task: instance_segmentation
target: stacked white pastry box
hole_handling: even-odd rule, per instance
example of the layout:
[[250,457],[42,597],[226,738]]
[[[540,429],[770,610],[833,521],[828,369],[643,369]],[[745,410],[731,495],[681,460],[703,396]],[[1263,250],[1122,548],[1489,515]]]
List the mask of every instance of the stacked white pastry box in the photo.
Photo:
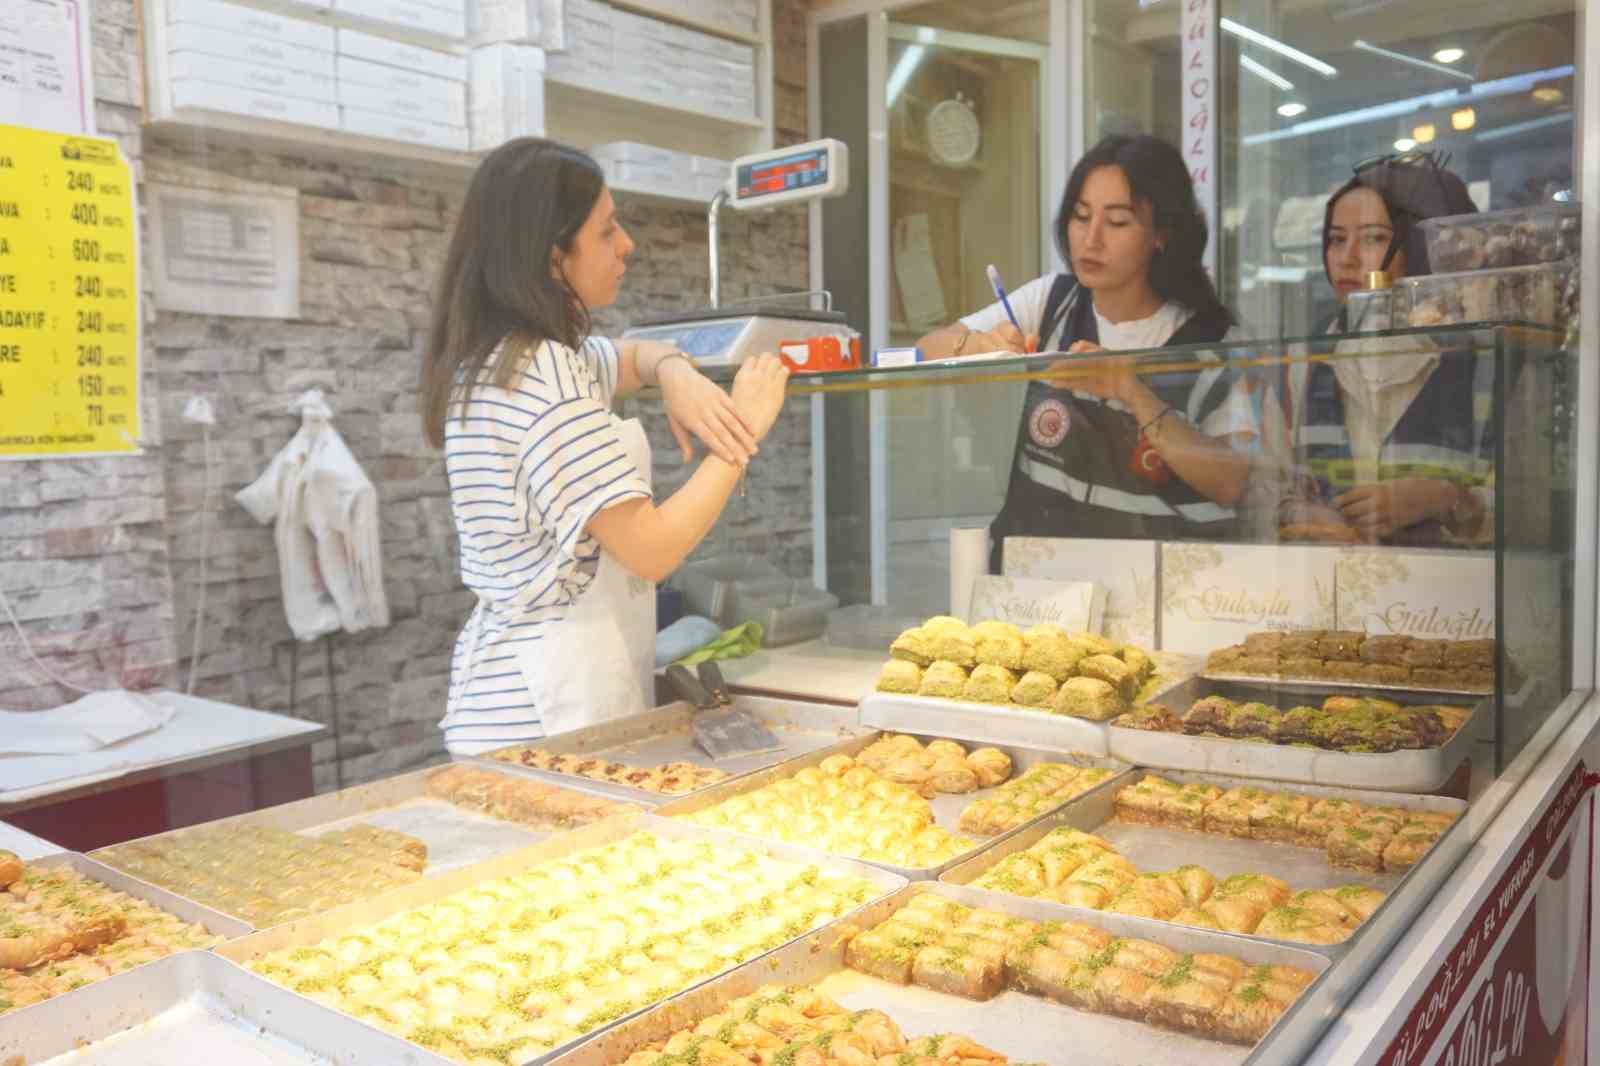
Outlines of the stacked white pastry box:
[[[220,0],[167,0],[166,57],[171,106],[233,113],[458,151],[467,150],[466,57],[444,48],[465,36],[465,0],[332,0],[294,5],[307,10],[307,19]],[[423,47],[418,40],[437,41],[442,47]],[[371,28],[374,32],[344,27],[348,23]]]
[[[726,118],[754,120],[757,116],[755,47],[620,9],[596,0],[566,0],[563,52],[550,58],[549,76],[562,82]],[[626,63],[618,64],[617,55],[629,57]]]
[[167,58],[171,104],[174,108],[201,108],[327,129],[339,128],[334,29],[326,25],[214,0],[171,0],[168,7]]
[[348,29],[337,30],[337,75],[342,128],[348,132],[464,152],[469,148],[467,98],[468,63],[466,57]]
[[472,51],[470,69],[471,108],[470,115],[470,144],[473,151],[491,150],[508,140],[523,136],[542,136],[544,132],[544,88],[545,52],[538,46],[512,43],[498,43],[477,47]]
[[729,164],[725,161],[632,142],[612,142],[591,147],[590,153],[605,170],[608,184],[626,189],[651,191],[658,194],[708,202],[726,182]]
[[467,0],[332,0],[333,10],[339,23],[386,34],[403,33],[425,40],[444,39],[454,42],[463,41],[467,34]]

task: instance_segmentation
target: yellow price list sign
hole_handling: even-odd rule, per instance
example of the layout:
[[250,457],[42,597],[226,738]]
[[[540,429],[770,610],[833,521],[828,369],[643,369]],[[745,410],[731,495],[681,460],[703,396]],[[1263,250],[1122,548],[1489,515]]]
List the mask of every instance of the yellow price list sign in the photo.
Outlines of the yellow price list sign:
[[132,453],[139,451],[139,310],[137,222],[132,172],[113,141],[0,125],[0,458]]

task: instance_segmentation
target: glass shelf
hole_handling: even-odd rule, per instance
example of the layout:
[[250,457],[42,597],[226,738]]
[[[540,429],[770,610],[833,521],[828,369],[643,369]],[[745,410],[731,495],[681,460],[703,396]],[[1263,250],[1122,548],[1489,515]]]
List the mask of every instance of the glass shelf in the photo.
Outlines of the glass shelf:
[[[1040,381],[1066,382],[1103,367],[1108,361],[1131,362],[1138,374],[1198,372],[1221,362],[1235,369],[1279,366],[1295,362],[1405,355],[1426,351],[1451,351],[1484,354],[1530,347],[1558,349],[1562,332],[1545,326],[1517,323],[1471,323],[1447,327],[1424,327],[1355,334],[1332,334],[1288,339],[1252,339],[1090,355],[1055,352],[1023,356],[1008,354],[974,355],[902,366],[794,375],[789,386],[791,394],[808,395],[971,384]],[[1416,348],[1402,344],[1404,338],[1417,338]],[[723,376],[731,377],[731,368],[718,368]]]

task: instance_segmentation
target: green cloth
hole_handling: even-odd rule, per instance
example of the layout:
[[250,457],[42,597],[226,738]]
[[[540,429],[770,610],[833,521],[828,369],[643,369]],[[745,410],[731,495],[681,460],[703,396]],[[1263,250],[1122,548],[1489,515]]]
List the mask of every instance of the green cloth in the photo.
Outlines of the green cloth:
[[714,640],[679,660],[679,665],[694,666],[707,661],[743,658],[760,649],[764,636],[762,624],[755,622],[747,622],[727,630]]

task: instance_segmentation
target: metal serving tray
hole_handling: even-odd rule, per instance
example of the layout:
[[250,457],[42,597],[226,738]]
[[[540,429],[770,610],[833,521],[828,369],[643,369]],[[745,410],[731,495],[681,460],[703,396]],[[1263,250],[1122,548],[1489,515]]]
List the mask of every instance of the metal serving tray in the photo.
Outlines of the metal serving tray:
[[[804,768],[817,765],[832,754],[857,755],[879,737],[874,733],[736,780],[725,782],[659,807],[655,813],[667,817],[691,814],[715,805],[734,796],[757,790],[775,781],[790,777]],[[1093,795],[1130,783],[1132,767],[1107,757],[990,744],[1006,753],[1013,761],[1013,777],[1040,762],[1065,762],[1080,766],[1109,768],[1118,772],[1085,795]],[[902,867],[872,860],[862,860],[911,880],[935,880],[944,871],[1033,822],[1029,821],[1016,829],[992,837],[980,838],[977,847],[942,864],[932,867]],[[930,802],[937,824],[949,831],[964,836],[959,827],[960,815],[972,802],[992,794],[996,789],[981,789],[971,793],[955,795],[938,795]],[[922,731],[903,730],[921,741],[948,738]],[[833,854],[809,849],[814,854]]]
[[[1267,676],[1208,671],[1201,672],[1200,677],[1204,680],[1229,683],[1243,683],[1257,685],[1270,684],[1285,690],[1312,691],[1321,689],[1336,690],[1341,693],[1373,691],[1375,687],[1371,683],[1309,678],[1277,678]],[[1427,694],[1433,696],[1447,695],[1457,697],[1468,696],[1480,698],[1492,694],[1492,687],[1465,688],[1423,685],[1407,682],[1405,692]]]
[[[1329,959],[1303,950],[1118,916],[1094,914],[1082,920],[1117,935],[1149,939],[1179,951],[1225,953],[1249,963],[1295,965],[1320,975],[1254,1049],[1159,1029],[1137,1021],[1078,1011],[1042,997],[1009,990],[984,1003],[914,986],[903,987],[847,969],[844,955],[850,931],[836,923],[599,1034],[557,1060],[559,1066],[614,1066],[648,1044],[659,1042],[721,1010],[729,1002],[770,983],[811,985],[849,1010],[878,1009],[888,1014],[909,1038],[948,1032],[964,1035],[1018,1062],[1037,1061],[1059,1066],[1118,1066],[1177,1063],[1192,1066],[1261,1066],[1298,1061],[1333,1015],[1332,1003],[1321,992],[1328,980]],[[1035,920],[1061,918],[1023,899],[949,885],[918,883],[867,909],[852,925],[864,929],[878,925],[922,892]]]
[[69,851],[27,861],[26,865],[44,869],[67,867],[89,879],[148,903],[189,923],[198,923],[211,933],[231,940],[252,933],[255,927],[246,922],[147,882],[85,855]]
[[[737,778],[870,732],[859,727],[856,710],[832,705],[763,697],[736,696],[733,707],[751,712],[777,735],[783,746],[782,750],[714,761],[694,743],[691,724],[695,708],[680,701],[640,714],[541,739],[529,745],[557,754],[584,754],[646,768],[679,761],[723,770]],[[484,754],[473,760],[588,792],[654,805],[701,794],[705,789],[670,796],[613,783],[501,761]]]
[[[819,866],[831,872],[858,877],[874,885],[880,899],[892,895],[907,884],[903,878],[867,864],[820,855],[813,851],[637,813],[618,816],[566,832],[520,851],[393,890],[380,897],[359,901],[247,936],[215,949],[220,956],[242,965],[282,948],[312,946],[327,937],[371,924],[494,879],[513,875],[539,864],[622,839],[642,830],[667,839],[702,839],[728,848],[757,851],[788,862]],[[576,1040],[532,1061],[543,1065],[580,1042]],[[339,1018],[368,1029],[365,1024],[340,1013]],[[843,917],[849,919],[861,913],[860,909]]]
[[[1491,716],[1486,711],[1492,701],[1479,701],[1458,731],[1442,747],[1386,753],[1350,753],[1285,745],[1132,729],[1112,724],[1108,730],[1111,755],[1147,767],[1218,773],[1339,787],[1423,793],[1441,788],[1469,756],[1474,742]],[[1217,695],[1278,705],[1312,701],[1315,696],[1366,695],[1408,705],[1435,705],[1441,700],[1415,691],[1362,687],[1338,688],[1326,685],[1289,687],[1272,681],[1226,682],[1195,678],[1164,693],[1163,701],[1186,709],[1202,697]],[[1307,698],[1283,700],[1284,692],[1297,693]]]
[[865,726],[904,732],[929,732],[943,737],[983,744],[1006,744],[1052,752],[1078,752],[1099,757],[1110,754],[1105,723],[1009,705],[987,704],[872,691],[860,701],[860,721]]
[[0,1060],[40,1066],[169,1066],[173,1063],[251,1064],[257,1066],[448,1066],[450,1061],[294,994],[209,952],[192,951],[176,954],[0,1018]]
[[[1410,871],[1374,874],[1330,865],[1324,850],[1288,844],[1249,840],[1116,821],[1115,792],[1097,790],[1009,837],[979,855],[945,872],[940,881],[965,886],[1008,856],[1024,850],[1055,829],[1066,826],[1102,836],[1141,871],[1169,870],[1189,862],[1203,866],[1219,880],[1239,873],[1267,873],[1286,881],[1293,890],[1329,888],[1344,883],[1365,883],[1386,892],[1385,902],[1344,941],[1333,945],[1309,945],[1246,934],[1230,934],[1255,941],[1286,944],[1335,957],[1344,956],[1389,904],[1389,898],[1424,864],[1439,862],[1445,870],[1455,866],[1472,842],[1463,824],[1468,806],[1464,801],[1436,796],[1266,783],[1257,779],[1195,773],[1160,771],[1159,776],[1184,784],[1212,784],[1225,789],[1244,786],[1315,797],[1343,799],[1374,806],[1395,806],[1411,810],[1452,813],[1457,819]],[[1045,902],[1063,915],[1080,917],[1104,912]],[[1189,928],[1171,923],[1158,922],[1172,928]]]
[[[401,832],[422,840],[428,846],[428,860],[423,876],[432,877],[535,844],[563,830],[536,828],[475,812],[426,795],[427,780],[448,767],[437,766],[196,826],[146,837],[133,843],[181,844],[184,835],[199,829],[252,826],[316,836],[361,823]],[[499,766],[487,766],[511,778],[520,777]]]

